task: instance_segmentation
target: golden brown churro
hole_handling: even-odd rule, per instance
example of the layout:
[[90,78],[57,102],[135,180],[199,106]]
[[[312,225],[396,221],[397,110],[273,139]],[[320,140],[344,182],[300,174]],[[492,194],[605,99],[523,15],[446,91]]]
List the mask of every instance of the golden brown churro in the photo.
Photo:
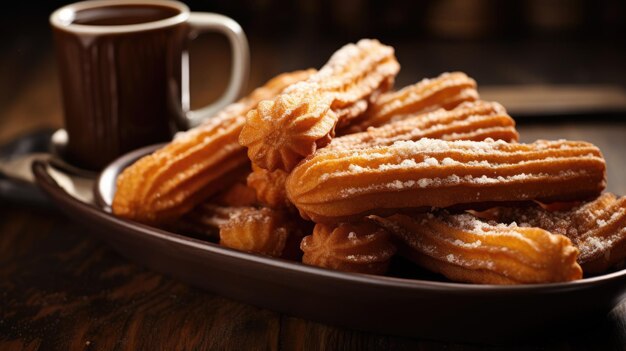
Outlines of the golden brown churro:
[[244,149],[238,144],[238,136],[245,121],[245,114],[257,105],[259,101],[274,97],[289,85],[308,78],[314,71],[308,70],[279,75],[238,102],[229,106],[202,125],[179,135],[168,145],[141,159],[128,168],[117,179],[117,189],[113,204],[113,212],[118,216],[146,223],[159,224],[170,223],[209,197],[230,184],[233,180],[249,172],[249,162]]
[[388,232],[367,220],[355,224],[343,223],[338,226],[331,226],[317,223],[312,234],[302,239],[301,248],[304,253],[302,260],[305,264],[343,271],[376,274],[384,274],[387,270],[391,257],[395,254],[396,249],[392,242]]
[[452,280],[465,282],[487,284],[513,284],[558,282],[575,280],[582,278],[582,271],[576,260],[578,251],[565,236],[552,234],[539,228],[523,228],[515,225],[489,224],[469,214],[461,214],[453,215],[444,212],[435,214],[427,213],[410,216],[399,214],[386,218],[372,216],[386,229],[400,238],[405,245],[403,252],[408,258],[427,269],[442,274]]
[[450,111],[442,109],[433,112],[416,115],[406,119],[393,122],[377,128],[369,128],[364,132],[347,135],[333,139],[329,145],[318,151],[318,155],[327,152],[334,152],[338,150],[353,150],[357,148],[392,145],[396,141],[418,140],[424,138],[440,139],[449,141],[462,140],[482,141],[488,138],[510,142],[518,140],[518,134],[515,128],[515,122],[501,105],[494,102],[477,101],[464,103]]
[[311,154],[319,147],[326,145],[333,137],[335,126],[357,117],[367,108],[369,100],[390,87],[399,69],[393,48],[381,44],[376,40],[363,40],[354,44],[346,45],[334,54],[322,69],[305,81],[291,86],[275,99],[261,102],[256,108],[248,113],[246,122],[239,139],[242,145],[247,146],[249,159],[259,167],[270,170],[281,169],[289,171],[303,158]]
[[431,111],[441,108],[446,109],[451,109],[464,102],[478,100],[478,93],[476,89],[476,81],[461,72],[445,73],[433,79],[425,79],[413,85],[404,88],[398,91],[383,94],[372,104],[367,112],[362,116],[349,128],[351,132],[363,131],[370,127],[377,127],[397,120],[401,120],[413,115]]
[[288,198],[299,210],[303,217],[318,222],[338,222],[356,218],[368,214],[386,214],[401,209],[427,209],[433,207],[448,207],[459,205],[466,208],[485,207],[487,203],[539,200],[544,202],[563,201],[593,198],[605,188],[605,162],[598,148],[589,143],[569,141],[540,141],[530,144],[520,144],[489,140],[482,142],[421,139],[417,141],[399,141],[390,146],[384,146],[332,152],[321,152],[306,159],[292,171],[286,182]]
[[297,221],[289,217],[286,212],[265,208],[245,207],[233,211],[228,219],[220,225],[220,244],[224,246],[238,250],[263,254],[271,256],[296,259],[300,255],[299,244],[302,238],[303,233]]
[[579,262],[586,273],[594,274],[601,273],[618,264],[623,263],[626,258],[626,197],[617,197],[610,193],[604,193],[595,200],[575,207],[569,210],[549,211],[539,206],[523,208],[498,208],[496,212],[498,220],[505,222],[515,222],[522,226],[530,226],[542,228],[551,232],[567,236],[580,249]]
[[259,203],[257,198],[255,189],[247,185],[244,179],[244,182],[238,181],[233,184],[222,192],[218,193],[215,197],[210,199],[215,203],[222,206],[235,207],[253,206]]
[[248,176],[247,181],[248,186],[256,192],[256,197],[260,203],[272,208],[283,208],[292,207],[292,205],[286,197],[285,183],[288,173],[279,169],[272,171],[266,170],[253,165],[253,172]]

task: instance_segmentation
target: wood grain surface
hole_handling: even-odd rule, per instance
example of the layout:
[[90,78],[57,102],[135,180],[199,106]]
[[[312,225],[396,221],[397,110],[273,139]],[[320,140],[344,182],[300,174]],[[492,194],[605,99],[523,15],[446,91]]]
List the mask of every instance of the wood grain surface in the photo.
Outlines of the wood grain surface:
[[[555,335],[554,339],[541,341],[520,340],[516,345],[500,346],[454,344],[441,341],[409,339],[342,329],[275,313],[204,292],[162,275],[150,271],[120,256],[107,246],[90,235],[90,228],[77,225],[51,207],[36,207],[27,204],[9,203],[0,199],[0,328],[0,350],[320,350],[468,350],[491,349],[594,350],[623,349],[626,344],[626,301],[603,320],[591,321],[592,327],[582,333]],[[0,75],[4,81],[0,88],[0,144],[36,128],[61,126],[62,116],[54,63],[49,53],[51,48],[22,40],[17,50],[7,50],[0,58]],[[520,130],[523,140],[564,138],[589,140],[601,147],[608,162],[609,190],[626,195],[626,122],[622,121],[566,121],[547,123],[521,123]],[[192,54],[193,89],[197,107],[219,94],[219,83],[226,79],[227,70],[204,67]],[[300,68],[297,63],[281,64],[272,59],[276,52],[253,43],[253,64],[250,82],[251,88],[282,70]],[[214,39],[212,51],[197,49],[197,54],[212,60],[227,62],[229,58],[213,53],[227,50],[224,41]],[[290,58],[303,61],[302,66],[308,66],[313,62],[297,57]]]

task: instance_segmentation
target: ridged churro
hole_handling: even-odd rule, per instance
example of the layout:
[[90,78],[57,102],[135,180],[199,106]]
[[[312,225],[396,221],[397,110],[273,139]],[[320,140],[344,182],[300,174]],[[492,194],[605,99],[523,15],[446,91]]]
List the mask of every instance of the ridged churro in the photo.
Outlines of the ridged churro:
[[236,209],[225,222],[220,224],[220,245],[238,250],[264,254],[270,256],[297,259],[300,255],[299,244],[304,234],[297,219],[292,218],[286,212],[263,207],[262,208],[247,207]]
[[253,172],[248,175],[247,182],[248,186],[256,192],[256,197],[261,204],[273,208],[283,208],[292,207],[292,205],[286,197],[285,183],[288,173],[285,171],[279,169],[272,171],[270,171],[260,168],[253,164]]
[[281,169],[289,171],[303,158],[313,153],[316,149],[325,145],[332,139],[336,125],[344,124],[364,112],[372,98],[390,88],[399,69],[399,65],[395,58],[393,48],[381,44],[376,40],[364,39],[355,44],[346,45],[334,54],[323,68],[304,82],[294,84],[273,100],[263,101],[254,109],[247,114],[246,123],[241,132],[239,139],[242,145],[247,147],[250,160],[259,167],[270,170]]
[[454,206],[466,208],[482,208],[491,203],[514,202],[533,200],[546,202],[588,199],[597,196],[605,188],[605,162],[598,148],[589,143],[570,141],[540,141],[530,144],[507,143],[503,141],[449,141],[428,139],[417,141],[399,141],[389,146],[381,146],[352,150],[341,150],[334,152],[321,152],[306,159],[293,170],[286,182],[287,195],[291,202],[297,207],[304,218],[319,222],[338,222],[358,218],[367,214],[388,214],[402,209],[425,210],[434,207],[444,208]]
[[435,78],[423,80],[415,84],[394,92],[389,92],[381,95],[379,99],[372,103],[368,111],[350,126],[350,132],[364,131],[369,127],[377,127],[397,120],[401,120],[416,114],[432,111],[440,108],[451,109],[464,102],[478,100],[479,96],[476,87],[476,81],[461,72],[453,72],[451,73],[444,73]]
[[624,262],[626,258],[626,197],[618,197],[610,193],[604,193],[595,200],[567,210],[550,211],[538,206],[522,208],[499,208],[495,211],[497,215],[497,220],[505,222],[515,222],[521,226],[529,226],[542,228],[551,232],[567,236],[580,250],[579,261],[585,273],[594,274],[605,272],[611,267]]
[[485,284],[518,284],[560,282],[580,279],[583,271],[576,261],[578,250],[566,236],[552,234],[539,228],[524,228],[514,225],[492,224],[484,222],[469,214],[459,214],[453,215],[443,212],[434,214],[428,213],[410,216],[398,214],[385,218],[371,216],[389,231],[400,238],[405,245],[401,250],[402,254],[426,269],[439,273],[455,281]]
[[256,190],[246,184],[245,178],[243,181],[238,181],[215,196],[211,198],[212,202],[218,205],[230,207],[236,207],[253,206],[259,203],[256,194]]
[[391,258],[395,254],[396,249],[388,232],[370,221],[365,220],[358,223],[343,223],[337,226],[331,226],[323,224],[316,224],[313,233],[302,240],[301,248],[304,253],[302,260],[305,264],[349,272],[376,274],[383,274],[387,271]]
[[462,140],[482,141],[489,138],[496,140],[503,140],[509,142],[518,141],[518,136],[514,121],[500,104],[493,102],[477,101],[464,103],[451,110],[440,109],[433,112],[416,115],[406,119],[393,122],[377,128],[371,127],[364,132],[347,135],[333,139],[329,145],[318,151],[318,155],[328,152],[334,152],[338,150],[353,150],[357,148],[392,145],[396,141],[418,140],[424,138],[440,139],[449,141]]
[[250,165],[244,148],[239,145],[238,137],[245,121],[245,114],[257,105],[259,101],[272,98],[292,84],[305,79],[312,75],[313,69],[279,75],[254,91],[248,96],[229,106],[200,126],[177,136],[171,143],[136,162],[125,170],[118,178],[116,192],[112,207],[115,214],[119,216],[150,224],[164,224],[172,222],[212,195],[218,192],[249,171]]

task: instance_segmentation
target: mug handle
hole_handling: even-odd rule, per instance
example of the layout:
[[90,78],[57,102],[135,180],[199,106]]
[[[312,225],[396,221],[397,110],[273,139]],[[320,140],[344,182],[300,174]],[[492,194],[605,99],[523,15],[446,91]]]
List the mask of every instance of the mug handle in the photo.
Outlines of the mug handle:
[[192,12],[189,16],[188,22],[190,29],[188,36],[189,40],[193,40],[199,33],[213,31],[222,33],[227,37],[230,43],[232,52],[232,61],[229,85],[219,99],[211,104],[196,110],[190,110],[189,75],[189,66],[188,53],[184,51],[182,59],[182,75],[181,88],[182,106],[188,129],[198,125],[208,118],[212,117],[220,110],[237,99],[241,94],[248,79],[249,67],[249,51],[247,39],[240,25],[235,21],[228,17],[221,15],[212,13]]

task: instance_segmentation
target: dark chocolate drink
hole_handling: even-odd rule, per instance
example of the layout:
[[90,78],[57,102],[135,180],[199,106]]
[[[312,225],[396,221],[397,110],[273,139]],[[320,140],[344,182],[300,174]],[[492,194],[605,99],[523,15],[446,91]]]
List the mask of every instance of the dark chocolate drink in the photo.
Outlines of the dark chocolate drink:
[[[186,27],[183,22],[144,30],[133,30],[117,33],[85,33],[56,27],[54,33],[62,87],[66,129],[69,136],[67,151],[68,160],[83,168],[100,169],[121,154],[139,147],[169,140],[177,129],[176,122],[180,116],[180,94],[181,54],[186,36]],[[77,11],[72,23],[94,27],[105,26],[140,25],[175,17],[181,12],[175,8],[147,4],[108,6]]]
[[114,25],[125,25],[146,23],[166,19],[175,16],[181,12],[171,7],[149,4],[142,5],[130,4],[119,5],[95,8],[77,11],[73,23],[75,24],[103,26]]

